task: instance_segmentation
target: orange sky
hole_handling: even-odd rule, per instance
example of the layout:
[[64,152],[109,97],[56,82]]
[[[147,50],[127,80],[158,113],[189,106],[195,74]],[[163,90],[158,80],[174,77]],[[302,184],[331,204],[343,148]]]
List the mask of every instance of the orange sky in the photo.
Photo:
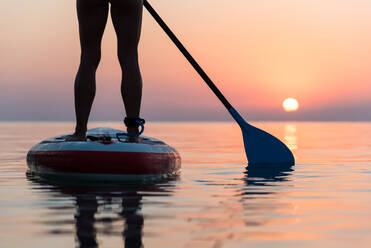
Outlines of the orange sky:
[[[371,120],[370,99],[371,85],[371,2],[367,0],[313,0],[309,1],[289,0],[272,1],[220,0],[155,0],[152,4],[237,109],[249,120],[309,119],[357,120],[366,119]],[[73,120],[73,82],[79,60],[79,47],[75,6],[75,0],[54,1],[46,0],[19,0],[16,5],[8,1],[1,4],[0,17],[0,31],[3,35],[0,41],[0,120]],[[145,11],[140,52],[140,59],[144,81],[143,117],[154,120],[219,120],[228,119],[228,115],[215,97],[172,44],[150,16]],[[92,120],[121,120],[123,113],[119,89],[121,72],[115,55],[116,41],[111,22],[109,20],[103,42],[103,56],[97,76],[97,94],[92,113]],[[284,113],[280,106],[286,97],[298,98],[301,109],[296,113]]]

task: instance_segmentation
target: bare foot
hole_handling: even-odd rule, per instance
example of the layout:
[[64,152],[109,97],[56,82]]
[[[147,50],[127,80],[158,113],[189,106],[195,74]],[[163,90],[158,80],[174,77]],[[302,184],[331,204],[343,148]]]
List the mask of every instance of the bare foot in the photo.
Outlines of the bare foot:
[[69,135],[67,136],[65,140],[67,142],[72,142],[85,141],[87,140],[86,135],[78,135],[74,133],[75,134]]
[[127,127],[127,132],[130,136],[127,137],[126,141],[132,143],[141,143],[142,139],[139,136],[139,127]]
[[132,143],[141,143],[142,141],[142,139],[140,137],[136,136],[128,136],[126,140],[127,142]]

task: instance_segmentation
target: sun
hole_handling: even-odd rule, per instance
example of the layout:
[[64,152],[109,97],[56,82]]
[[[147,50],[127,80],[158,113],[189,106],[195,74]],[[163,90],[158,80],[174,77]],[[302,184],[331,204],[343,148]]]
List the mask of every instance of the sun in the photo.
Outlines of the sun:
[[294,98],[288,98],[284,100],[282,105],[284,110],[287,112],[293,112],[298,110],[299,109],[299,105],[298,101]]

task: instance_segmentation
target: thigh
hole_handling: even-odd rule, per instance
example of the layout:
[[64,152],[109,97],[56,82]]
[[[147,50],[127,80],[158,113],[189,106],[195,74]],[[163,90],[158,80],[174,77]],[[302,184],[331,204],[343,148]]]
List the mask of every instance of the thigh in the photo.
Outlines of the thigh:
[[102,38],[106,24],[108,15],[108,0],[77,0],[77,11],[79,23],[79,28],[81,47],[83,48],[100,46]]
[[143,4],[143,0],[110,0],[111,4],[111,15],[115,30],[117,35],[119,50],[126,49],[135,49],[137,46],[140,38],[142,19]]

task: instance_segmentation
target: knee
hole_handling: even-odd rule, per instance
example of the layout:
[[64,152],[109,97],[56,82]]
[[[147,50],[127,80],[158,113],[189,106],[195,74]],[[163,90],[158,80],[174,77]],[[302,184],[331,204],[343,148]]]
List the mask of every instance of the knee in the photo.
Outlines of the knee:
[[137,49],[136,47],[132,49],[128,49],[122,50],[124,49],[119,49],[118,56],[119,62],[122,68],[123,67],[129,67],[133,65],[136,66],[138,63],[138,54]]
[[80,67],[86,68],[90,69],[95,70],[97,69],[101,59],[101,51],[96,49],[94,50],[88,49],[81,51],[81,58]]

